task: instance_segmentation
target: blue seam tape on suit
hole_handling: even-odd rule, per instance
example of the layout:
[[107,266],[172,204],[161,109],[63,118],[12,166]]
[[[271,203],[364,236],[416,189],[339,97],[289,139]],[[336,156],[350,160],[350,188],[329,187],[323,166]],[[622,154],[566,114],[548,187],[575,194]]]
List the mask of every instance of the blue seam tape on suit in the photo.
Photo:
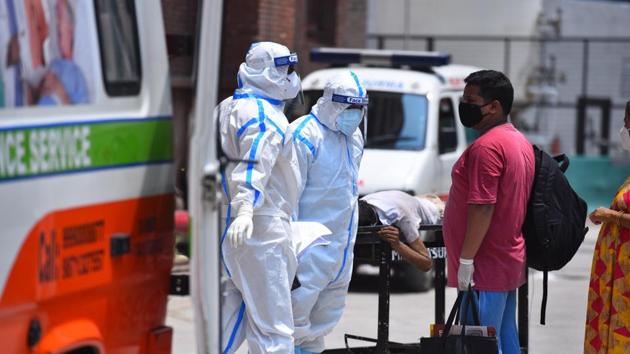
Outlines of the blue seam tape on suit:
[[338,273],[335,278],[331,283],[337,281],[340,276],[341,276],[342,272],[344,269],[347,262],[347,256],[350,242],[352,235],[352,227],[354,219],[355,209],[356,208],[353,208],[351,217],[350,222],[348,226],[348,234],[346,246],[344,250],[343,257],[342,265]]
[[[344,252],[342,266],[338,273],[333,282],[337,280],[340,276],[346,264],[347,260],[347,255],[350,242],[352,235],[352,228],[354,216],[354,209],[353,207],[352,216],[350,222],[348,226],[348,236],[346,246]],[[347,160],[350,166],[352,173],[353,193],[356,197],[357,192],[356,183],[355,184],[356,179],[355,174],[353,168],[352,160],[350,151],[348,147],[348,137],[345,137],[346,145]]]
[[245,132],[248,127],[257,122],[258,122],[258,118],[252,118],[247,122],[238,130],[236,135],[238,139],[244,132]]
[[316,153],[316,150],[314,146],[310,141],[300,134],[300,135],[297,136],[296,139],[301,142],[308,147],[312,154],[313,155],[317,154]]
[[246,183],[254,192],[254,200],[253,205],[255,205],[261,193],[253,186],[252,181],[253,168],[257,150],[259,144],[266,130],[265,123],[264,124],[265,118],[264,108],[261,100],[256,100],[258,105],[259,115],[258,121],[260,130],[253,143],[250,150],[250,154],[249,158],[250,162],[248,162],[246,174]]
[[306,138],[301,134],[302,131],[308,123],[308,122],[314,118],[317,119],[315,115],[313,113],[309,113],[309,114],[300,124],[296,129],[293,134],[295,139],[301,142],[307,146],[313,155],[315,155],[316,151],[316,150],[313,144]]
[[223,354],[227,354],[231,348],[233,346],[236,335],[240,327],[240,325],[244,316],[245,306],[244,300],[240,306],[237,320],[231,334],[227,345],[224,351],[223,350]]
[[221,261],[229,277],[231,277],[231,274],[224,259],[222,246],[226,236],[230,224],[231,218],[231,208],[229,192],[225,176],[225,174],[221,171],[222,183],[225,195],[228,200],[228,204],[227,211],[225,228],[221,237],[220,244]]
[[260,95],[251,93],[234,93],[233,98],[235,100],[247,98],[252,98],[265,100],[266,101],[273,105],[277,106],[282,104],[281,100],[274,99]]
[[354,80],[357,86],[359,94],[359,96],[363,97],[363,90],[361,86],[358,78],[356,74],[352,71],[350,71],[350,73]]
[[271,118],[267,117],[266,116],[266,120],[270,122],[273,127],[275,128],[278,133],[282,138],[283,144],[284,142],[285,135],[284,132],[282,130]]

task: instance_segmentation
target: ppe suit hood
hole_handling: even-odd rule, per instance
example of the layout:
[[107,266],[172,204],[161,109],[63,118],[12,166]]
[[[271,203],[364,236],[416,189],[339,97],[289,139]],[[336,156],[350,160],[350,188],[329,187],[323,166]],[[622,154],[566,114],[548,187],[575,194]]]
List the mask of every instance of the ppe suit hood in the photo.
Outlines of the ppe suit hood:
[[273,59],[291,56],[291,53],[287,47],[277,43],[269,42],[260,42],[252,45],[247,53],[245,62],[240,65],[237,78],[239,88],[235,91],[240,94],[252,94],[259,95],[278,100],[286,100],[295,97],[291,92],[295,85],[300,85],[299,76],[296,74],[288,75],[288,65],[277,66]]
[[363,86],[354,72],[350,71],[328,81],[325,85],[322,96],[318,100],[311,110],[314,115],[318,118],[320,122],[328,128],[335,131],[340,131],[336,126],[336,120],[340,113],[350,106],[349,104],[334,102],[332,100],[333,94],[354,97],[367,97],[367,91]]

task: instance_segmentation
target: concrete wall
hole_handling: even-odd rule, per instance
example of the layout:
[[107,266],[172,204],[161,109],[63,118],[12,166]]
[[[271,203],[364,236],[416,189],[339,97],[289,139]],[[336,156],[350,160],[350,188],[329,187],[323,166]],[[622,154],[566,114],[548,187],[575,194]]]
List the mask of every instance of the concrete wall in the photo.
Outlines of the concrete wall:
[[425,34],[446,35],[457,34],[486,35],[533,35],[535,20],[542,7],[542,0],[479,0],[471,1],[449,0],[368,0],[368,33],[405,33],[405,14],[409,14],[408,33],[413,34]]
[[[613,148],[618,150],[619,144],[618,130],[622,123],[624,103],[630,99],[628,91],[623,89],[624,84],[628,85],[629,78],[623,76],[623,66],[630,61],[630,43],[589,43],[587,62],[588,71],[587,76],[588,84],[583,92],[582,82],[583,58],[584,47],[582,43],[548,44],[546,50],[547,54],[557,57],[557,72],[566,78],[563,82],[558,83],[559,101],[568,102],[575,102],[579,96],[584,95],[597,98],[610,98],[615,106],[611,113],[611,128],[609,136],[604,138],[613,144]],[[602,38],[629,37],[628,20],[630,16],[630,4],[596,1],[554,0],[544,0],[543,11],[554,14],[560,8],[562,18],[560,32],[562,37],[597,37]],[[550,131],[561,139],[562,150],[571,153],[575,152],[575,128],[577,111],[570,109],[556,109],[551,112]],[[595,108],[587,112],[587,128],[595,137],[599,136],[600,113]],[[588,139],[586,149],[588,154],[596,154],[598,150],[596,144],[598,139]]]
[[[436,0],[368,0],[368,34],[483,36],[539,36],[544,35],[566,37],[619,37],[630,36],[628,21],[630,17],[630,3],[576,0],[478,0],[474,1]],[[584,46],[582,42],[548,42],[543,45],[533,42],[512,42],[509,48],[509,67],[505,60],[505,44],[501,41],[455,41],[435,40],[434,50],[451,53],[454,62],[473,65],[503,71],[510,77],[515,87],[517,101],[528,106],[539,101],[532,88],[537,82],[537,67],[551,68],[551,61],[555,58],[555,71],[551,85],[558,93],[551,101],[573,104],[582,95],[600,98],[610,98],[615,106],[612,113],[611,132],[608,138],[613,144],[618,144],[617,128],[623,115],[622,107],[630,97],[630,43],[590,43],[587,61],[587,88],[583,89],[583,60]],[[534,127],[538,117],[538,132],[531,132],[532,139],[547,146],[557,137],[560,151],[571,153],[575,151],[576,110],[570,107],[537,109],[525,107],[515,111],[513,117],[522,124],[523,129]],[[392,39],[384,42],[385,48],[426,50],[427,45],[425,40]],[[592,134],[598,135],[599,112],[589,111],[589,125]],[[560,21],[557,27],[547,21],[558,17],[560,9]],[[368,39],[368,46],[374,48],[379,44],[375,39]],[[595,152],[595,141],[588,151]]]
[[[485,0],[469,1],[447,0],[368,0],[368,34],[449,35],[504,36],[534,36],[536,32],[536,20],[542,8],[542,0]],[[510,67],[506,67],[504,42],[435,41],[434,50],[450,53],[455,63],[467,64],[506,72],[513,79],[515,86],[524,87],[529,71],[538,57],[537,47],[527,43],[513,43],[510,49]],[[427,41],[415,40],[393,39],[386,41],[386,48],[397,49],[426,50]],[[377,47],[377,42],[370,38],[367,44],[371,47]],[[525,92],[522,88],[518,93]]]
[[544,0],[543,5],[543,11],[550,12],[555,12],[556,7],[562,9],[562,35],[566,36],[603,37],[611,37],[626,36],[630,35],[630,31],[628,28],[628,21],[630,14],[630,3],[598,1],[570,0]]

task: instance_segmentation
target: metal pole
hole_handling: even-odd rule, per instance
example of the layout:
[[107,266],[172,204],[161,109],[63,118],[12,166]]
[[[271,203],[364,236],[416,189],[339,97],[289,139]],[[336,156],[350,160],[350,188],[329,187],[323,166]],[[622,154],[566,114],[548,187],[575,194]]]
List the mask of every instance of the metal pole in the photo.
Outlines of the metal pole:
[[385,40],[385,37],[383,36],[378,36],[377,39],[377,48],[379,49],[383,49],[385,48],[384,44]]
[[[440,257],[435,260],[435,324],[445,324],[445,288],[446,284],[445,271],[445,257]],[[443,240],[442,231],[436,231],[436,241],[442,242]]]
[[582,80],[582,97],[587,98],[588,94],[588,74],[589,52],[589,40],[584,38],[583,43],[583,57]]
[[609,136],[610,138],[610,119],[611,103],[610,99],[602,101],[602,110],[601,127],[600,131],[602,144],[600,144],[600,155],[605,156],[609,154],[610,141]]
[[408,44],[410,33],[410,27],[409,29],[410,21],[410,5],[409,0],[405,0],[405,15],[404,19],[405,33],[403,43],[403,49],[408,49]]
[[511,41],[507,36],[504,40],[504,74],[509,77],[510,65],[510,61]]
[[426,50],[429,51],[429,52],[434,51],[435,44],[435,40],[434,37],[429,37],[427,38],[426,39]]
[[[518,325],[519,339],[521,350],[521,354],[528,354],[529,326],[528,297],[528,282],[526,281],[518,290]],[[526,279],[528,279],[528,268],[526,268],[525,273]]]
[[587,99],[583,96],[578,99],[577,110],[576,141],[576,153],[579,155],[583,155],[585,152],[585,143],[586,111],[586,103]]
[[389,311],[390,289],[390,263],[392,255],[391,252],[391,248],[388,242],[381,240],[380,245],[379,294],[378,321],[377,344],[377,353],[390,354],[388,346],[389,340]]

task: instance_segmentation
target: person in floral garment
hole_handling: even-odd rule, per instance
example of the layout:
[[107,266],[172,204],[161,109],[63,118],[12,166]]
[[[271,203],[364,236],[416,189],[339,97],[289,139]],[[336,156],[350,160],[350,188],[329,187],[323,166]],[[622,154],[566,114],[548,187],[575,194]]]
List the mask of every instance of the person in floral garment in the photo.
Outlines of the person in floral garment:
[[[588,302],[585,334],[584,353],[589,354],[621,354],[630,353],[630,178],[628,178],[619,189],[613,200],[610,208],[597,208],[589,217],[594,223],[602,225],[594,251],[588,296]],[[630,100],[626,105],[624,124],[620,131],[622,145],[625,150],[630,151]]]

